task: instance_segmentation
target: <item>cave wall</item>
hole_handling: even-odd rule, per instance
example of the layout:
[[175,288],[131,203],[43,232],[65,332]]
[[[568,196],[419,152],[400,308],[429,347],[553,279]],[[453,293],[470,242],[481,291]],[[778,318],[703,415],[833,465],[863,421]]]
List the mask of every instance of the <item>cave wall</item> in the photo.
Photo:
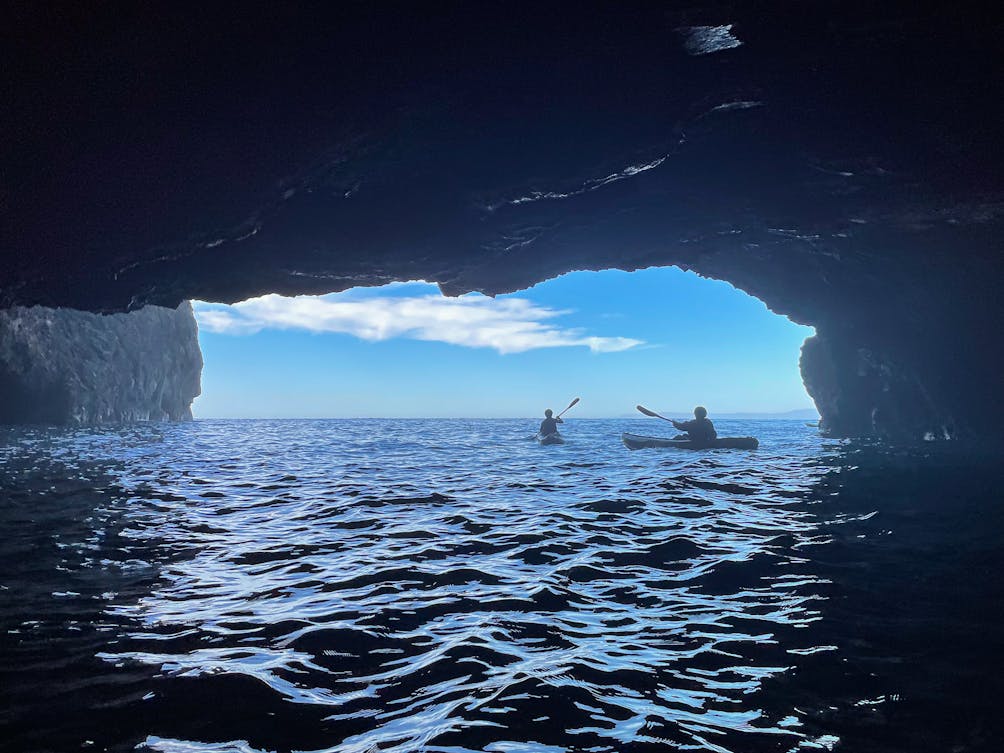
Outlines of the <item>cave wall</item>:
[[191,305],[185,302],[176,309],[151,306],[129,313],[105,315],[66,309],[16,307],[0,311],[0,423],[78,425],[158,420],[191,420],[191,403],[200,393],[202,361],[195,318]]
[[958,435],[959,427],[951,411],[956,401],[935,399],[918,380],[917,370],[895,361],[887,353],[877,352],[857,344],[860,340],[835,339],[825,334],[818,334],[807,339],[802,346],[799,364],[805,388],[814,401],[821,416],[820,429],[826,433],[837,436],[872,436],[898,438],[952,439]]
[[[318,294],[400,280],[435,281],[445,294],[511,292],[572,270],[674,265],[732,283],[819,334],[802,355],[802,373],[826,423],[835,434],[874,433],[905,437],[997,435],[1004,416],[1000,398],[1004,214],[1004,102],[997,90],[1004,74],[1000,43],[1004,5],[979,11],[899,0],[862,6],[827,0],[810,4],[767,0],[758,3],[564,4],[452,5],[413,11],[391,4],[333,5],[325,11],[287,3],[243,9],[239,19],[211,8],[157,8],[125,17],[112,6],[66,8],[55,14],[40,4],[19,5],[1,32],[0,65],[10,73],[0,150],[0,307],[43,305],[109,313],[196,299],[229,303],[263,293]],[[676,322],[667,296],[667,327]]]

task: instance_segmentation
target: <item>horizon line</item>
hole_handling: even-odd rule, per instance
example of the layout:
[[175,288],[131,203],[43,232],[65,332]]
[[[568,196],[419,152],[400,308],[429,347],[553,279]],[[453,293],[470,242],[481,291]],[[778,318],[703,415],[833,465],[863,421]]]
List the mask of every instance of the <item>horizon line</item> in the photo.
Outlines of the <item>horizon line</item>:
[[[480,416],[193,416],[193,421],[206,420],[403,420],[540,420],[542,416],[485,416]],[[712,420],[805,420],[805,417],[790,418],[788,414],[808,409],[795,409],[791,411],[768,413],[749,412],[744,414],[734,413],[724,413],[716,418],[712,415]],[[645,420],[646,416],[625,415],[572,417],[571,421],[612,420]],[[671,415],[689,416],[691,412],[680,412]]]

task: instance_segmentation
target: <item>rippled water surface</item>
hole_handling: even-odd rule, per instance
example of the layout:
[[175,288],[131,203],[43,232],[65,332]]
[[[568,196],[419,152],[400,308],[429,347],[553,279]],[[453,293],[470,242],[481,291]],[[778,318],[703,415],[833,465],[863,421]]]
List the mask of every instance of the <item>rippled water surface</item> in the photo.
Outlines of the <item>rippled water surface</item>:
[[565,446],[542,447],[525,438],[534,426],[524,421],[373,421],[212,421],[97,431],[7,430],[0,432],[2,683],[2,734],[11,750],[300,751],[594,751],[999,750],[1002,653],[1000,465],[994,457],[858,446],[823,439],[801,422],[719,422],[720,434],[756,434],[759,451],[626,450],[618,441],[621,430],[658,433],[657,421],[569,421]]

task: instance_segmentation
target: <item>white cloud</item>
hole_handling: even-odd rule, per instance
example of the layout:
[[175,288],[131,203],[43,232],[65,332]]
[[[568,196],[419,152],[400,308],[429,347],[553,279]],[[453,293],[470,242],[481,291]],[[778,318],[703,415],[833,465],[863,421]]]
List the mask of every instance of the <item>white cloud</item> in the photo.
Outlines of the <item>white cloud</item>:
[[442,342],[461,346],[492,348],[503,354],[542,348],[582,346],[598,353],[622,351],[643,344],[641,340],[623,337],[604,337],[588,335],[579,329],[559,327],[552,321],[573,312],[550,308],[526,299],[510,297],[495,299],[475,294],[449,299],[438,294],[355,298],[350,294],[333,294],[318,297],[308,296],[289,298],[271,294],[229,306],[196,302],[195,311],[201,328],[211,332],[246,336],[265,329],[302,330],[319,333],[341,333],[372,341],[400,338]]

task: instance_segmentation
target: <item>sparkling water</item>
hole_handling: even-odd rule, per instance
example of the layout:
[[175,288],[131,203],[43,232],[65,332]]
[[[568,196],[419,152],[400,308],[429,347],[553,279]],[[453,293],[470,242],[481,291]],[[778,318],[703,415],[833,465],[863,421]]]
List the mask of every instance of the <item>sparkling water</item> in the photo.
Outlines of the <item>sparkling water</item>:
[[567,444],[543,447],[531,440],[536,420],[369,420],[203,421],[95,430],[0,430],[0,638],[3,651],[1,737],[12,750],[299,751],[598,751],[993,750],[1000,737],[1002,571],[999,456],[931,445],[903,448],[828,440],[801,421],[718,421],[719,435],[757,435],[758,451],[627,450],[620,432],[673,436],[672,427],[658,420],[570,420],[562,428]]

